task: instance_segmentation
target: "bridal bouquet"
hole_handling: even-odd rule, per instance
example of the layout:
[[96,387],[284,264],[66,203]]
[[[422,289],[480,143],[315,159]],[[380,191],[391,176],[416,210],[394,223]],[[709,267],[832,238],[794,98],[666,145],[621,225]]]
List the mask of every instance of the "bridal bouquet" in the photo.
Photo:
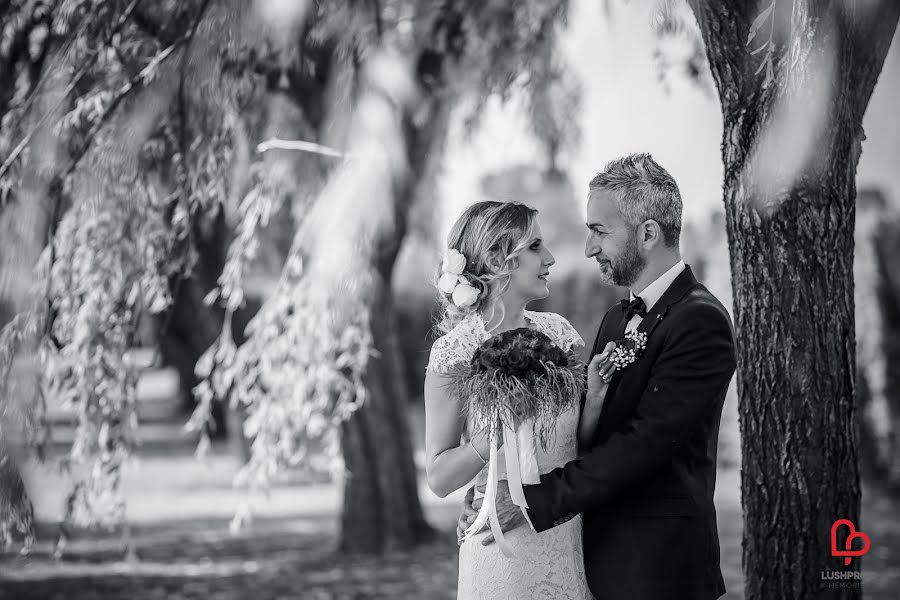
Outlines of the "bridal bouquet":
[[522,485],[540,483],[536,449],[537,442],[545,449],[554,435],[557,418],[578,402],[585,385],[583,364],[565,353],[542,332],[526,328],[520,328],[503,332],[483,342],[474,354],[469,364],[458,370],[453,377],[454,391],[467,398],[467,411],[475,430],[489,428],[491,439],[487,486],[481,510],[476,520],[466,532],[466,540],[479,531],[489,519],[494,535],[504,553],[511,555],[499,529],[495,505],[498,475],[498,446],[501,433],[504,443],[508,482],[512,501],[522,509],[527,519],[527,508]]

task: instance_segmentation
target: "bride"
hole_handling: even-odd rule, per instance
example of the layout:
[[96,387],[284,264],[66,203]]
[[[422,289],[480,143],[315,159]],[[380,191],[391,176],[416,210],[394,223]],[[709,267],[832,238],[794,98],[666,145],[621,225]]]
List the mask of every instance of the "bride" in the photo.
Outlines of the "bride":
[[[434,341],[425,378],[427,480],[433,492],[442,497],[473,482],[478,485],[486,483],[490,442],[488,430],[475,431],[465,415],[466,398],[453,397],[450,375],[454,368],[468,364],[479,345],[492,336],[507,330],[526,327],[542,331],[563,351],[577,356],[584,346],[583,340],[567,320],[558,314],[525,310],[527,303],[549,296],[547,278],[555,259],[543,243],[536,210],[519,203],[488,202],[471,205],[451,228],[439,283],[444,314],[438,326],[443,336]],[[504,539],[516,557],[504,556],[497,544],[481,544],[490,533],[488,528],[460,545],[458,598],[487,600],[533,598],[590,599],[583,563],[581,515],[561,525],[538,534],[527,525],[508,531]],[[538,468],[543,474],[577,457],[579,445],[584,448],[593,437],[597,419],[580,419],[579,403],[575,401],[572,409],[561,415],[555,423],[555,433],[546,450],[537,449]],[[504,459],[498,460],[499,479],[507,479]],[[585,407],[585,414],[598,414],[599,406]],[[602,398],[602,393],[589,395]]]

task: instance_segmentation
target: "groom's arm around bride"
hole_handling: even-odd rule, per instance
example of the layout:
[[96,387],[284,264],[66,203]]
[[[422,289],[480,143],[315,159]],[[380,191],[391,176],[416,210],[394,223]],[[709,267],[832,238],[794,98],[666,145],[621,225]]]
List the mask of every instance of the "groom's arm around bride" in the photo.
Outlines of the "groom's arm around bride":
[[[550,528],[559,520],[614,501],[623,493],[657,475],[665,468],[678,466],[688,471],[693,464],[715,456],[715,447],[705,447],[716,442],[721,403],[735,369],[734,341],[728,316],[714,303],[697,300],[682,308],[683,314],[671,319],[670,331],[664,333],[659,326],[653,335],[667,334],[662,350],[638,399],[634,418],[627,421],[621,429],[605,435],[593,449],[564,467],[543,475],[539,486],[528,486],[525,490],[532,522],[538,531]],[[660,489],[660,498],[689,497],[702,509],[711,509],[712,498],[702,492],[713,489],[714,481],[704,481],[702,486],[695,486],[687,471],[685,477],[660,483],[671,483],[675,489]],[[713,463],[707,475],[715,477]],[[689,485],[683,490],[679,484]]]
[[[541,476],[541,484],[524,488],[530,519],[537,532],[552,528],[583,512],[585,566],[589,584],[596,597],[715,599],[725,592],[719,565],[719,547],[713,495],[715,487],[718,428],[724,398],[737,363],[731,322],[725,309],[695,278],[687,266],[643,320],[639,330],[648,333],[644,354],[613,376],[602,411],[593,448],[578,459]],[[608,340],[621,337],[624,324],[613,307],[596,337],[594,353],[603,348]]]

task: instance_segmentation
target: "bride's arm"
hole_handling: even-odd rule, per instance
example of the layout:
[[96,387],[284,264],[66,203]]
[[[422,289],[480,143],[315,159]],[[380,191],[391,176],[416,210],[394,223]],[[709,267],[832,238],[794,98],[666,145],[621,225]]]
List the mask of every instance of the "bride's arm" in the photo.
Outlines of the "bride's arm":
[[587,368],[587,388],[585,403],[581,413],[578,429],[578,447],[580,452],[590,450],[593,444],[595,434],[609,384],[603,380],[603,374],[611,377],[614,367],[608,359],[610,351],[614,347],[614,343],[610,342],[601,354],[594,356]]
[[427,481],[433,492],[440,497],[444,497],[470,482],[482,468],[488,458],[489,448],[489,439],[487,429],[475,434],[469,442],[459,444],[465,425],[465,419],[462,400],[449,393],[450,389],[448,377],[427,369],[424,388],[426,425],[425,440]]

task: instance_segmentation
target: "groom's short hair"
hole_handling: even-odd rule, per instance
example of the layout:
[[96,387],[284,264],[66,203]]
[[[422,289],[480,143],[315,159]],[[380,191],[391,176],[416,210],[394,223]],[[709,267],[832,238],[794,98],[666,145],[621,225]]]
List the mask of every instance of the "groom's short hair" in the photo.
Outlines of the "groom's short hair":
[[678,247],[682,223],[682,202],[679,189],[673,177],[653,159],[649,153],[635,153],[613,160],[606,164],[603,170],[592,179],[589,185],[589,194],[597,190],[608,190],[619,192],[612,196],[624,220],[631,225],[635,226],[649,219],[656,221],[659,225],[665,242],[668,247]]

